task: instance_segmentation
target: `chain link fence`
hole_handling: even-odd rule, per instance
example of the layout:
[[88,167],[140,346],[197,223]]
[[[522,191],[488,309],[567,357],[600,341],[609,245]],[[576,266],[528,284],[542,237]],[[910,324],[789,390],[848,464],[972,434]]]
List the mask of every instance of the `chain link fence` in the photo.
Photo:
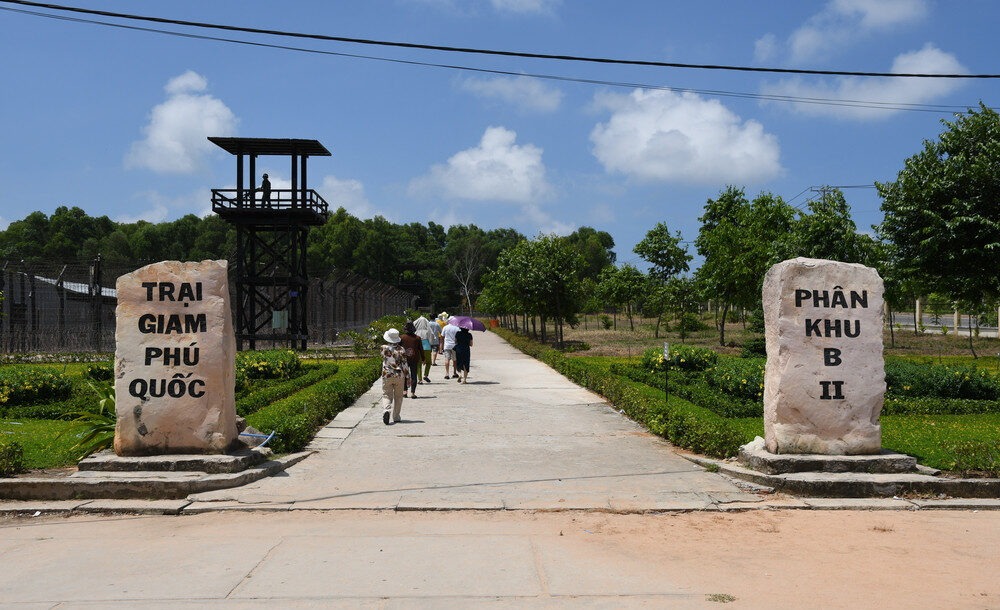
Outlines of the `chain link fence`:
[[[117,277],[138,269],[146,263],[127,264],[109,263],[98,258],[91,261],[71,263],[49,262],[0,261],[0,353],[9,354],[41,352],[109,352],[114,350],[116,294],[115,285]],[[399,314],[415,303],[416,295],[348,271],[334,269],[310,280],[308,311],[309,344],[317,346],[335,345],[344,331],[366,328],[372,320],[388,314]],[[235,298],[235,287],[230,285],[230,295]],[[276,341],[274,347],[284,347]]]

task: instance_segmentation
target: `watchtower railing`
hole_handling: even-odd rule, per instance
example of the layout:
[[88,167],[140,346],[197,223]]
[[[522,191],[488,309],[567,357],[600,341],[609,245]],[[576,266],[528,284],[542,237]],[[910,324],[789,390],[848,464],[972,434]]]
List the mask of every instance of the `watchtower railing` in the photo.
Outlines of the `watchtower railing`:
[[245,189],[212,189],[212,205],[213,211],[220,214],[240,210],[310,210],[325,217],[328,212],[328,203],[315,191],[311,189],[271,189],[269,199],[264,200],[264,191]]

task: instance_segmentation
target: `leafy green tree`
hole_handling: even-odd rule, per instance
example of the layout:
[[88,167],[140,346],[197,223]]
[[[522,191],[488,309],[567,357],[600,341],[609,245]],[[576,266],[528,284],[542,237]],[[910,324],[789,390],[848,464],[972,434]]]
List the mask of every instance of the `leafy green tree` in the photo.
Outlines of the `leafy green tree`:
[[[681,247],[682,239],[680,232],[672,236],[666,223],[660,222],[655,225],[635,247],[633,251],[650,264],[649,274],[655,283],[662,285],[675,275],[689,270],[689,263],[692,258],[688,253],[686,248]],[[664,309],[662,300],[666,294],[661,290],[657,290],[658,299],[657,314],[657,321],[654,335],[658,337]]]
[[768,268],[776,262],[776,244],[781,244],[793,226],[795,211],[780,198],[769,193],[761,193],[751,204],[746,198],[743,190],[729,185],[716,199],[707,200],[704,213],[700,220],[702,224],[695,245],[705,260],[696,273],[696,278],[704,288],[706,297],[717,299],[721,304],[721,314],[717,322],[720,345],[725,345],[725,325],[731,307],[753,309],[760,304],[763,278]]
[[662,288],[665,294],[663,301],[666,309],[672,313],[679,322],[678,327],[682,343],[687,337],[688,329],[687,318],[697,312],[701,297],[698,285],[693,277],[673,277]]
[[630,325],[630,329],[634,331],[634,319],[633,315],[635,304],[647,290],[647,280],[645,275],[631,264],[625,264],[619,267],[607,267],[601,272],[598,287],[599,293],[607,304],[615,307],[624,306]]
[[808,204],[808,213],[802,213],[794,222],[786,239],[778,242],[779,260],[800,257],[804,257],[870,265],[875,262],[875,241],[871,236],[858,233],[856,225],[851,217],[850,208],[841,190],[824,188],[821,192],[821,196]]
[[602,270],[615,264],[616,256],[613,250],[615,245],[613,237],[607,232],[584,226],[565,237],[568,243],[579,251],[584,260],[583,277],[597,280]]
[[[972,109],[950,121],[942,121],[946,128],[936,141],[925,141],[922,150],[906,160],[895,181],[875,184],[883,201],[884,220],[877,228],[880,235],[893,244],[897,252],[896,261],[902,274],[932,287],[965,308],[973,310],[1000,296],[1000,198],[1000,114],[981,103],[979,109]],[[970,335],[970,349],[975,354]]]

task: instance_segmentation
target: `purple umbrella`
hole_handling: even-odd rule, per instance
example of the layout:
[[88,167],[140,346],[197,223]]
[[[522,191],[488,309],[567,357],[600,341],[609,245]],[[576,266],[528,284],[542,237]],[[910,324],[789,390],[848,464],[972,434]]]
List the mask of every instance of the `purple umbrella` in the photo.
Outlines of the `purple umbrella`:
[[480,320],[466,316],[453,316],[448,319],[448,324],[457,326],[464,329],[480,331],[486,331],[486,327]]

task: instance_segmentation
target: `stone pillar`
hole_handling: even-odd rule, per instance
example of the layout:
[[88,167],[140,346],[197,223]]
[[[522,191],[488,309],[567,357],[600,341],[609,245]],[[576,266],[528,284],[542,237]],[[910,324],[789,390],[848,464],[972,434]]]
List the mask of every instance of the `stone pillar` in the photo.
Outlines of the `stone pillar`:
[[916,334],[920,332],[920,326],[922,323],[922,317],[923,313],[922,306],[922,297],[917,297],[915,304],[914,329]]
[[147,266],[117,278],[115,381],[117,419],[114,444],[115,453],[122,456],[197,453],[224,453],[238,437],[234,397],[236,348],[229,298],[226,261],[179,262],[166,261]]
[[861,265],[814,259],[798,258],[774,265],[766,274],[763,289],[767,359],[765,376],[764,415],[766,448],[772,453],[843,455],[875,454],[881,452],[881,432],[879,420],[885,389],[882,333],[883,323],[883,283],[876,270]]
[[953,313],[953,330],[957,333],[960,329],[960,313],[956,308]]

